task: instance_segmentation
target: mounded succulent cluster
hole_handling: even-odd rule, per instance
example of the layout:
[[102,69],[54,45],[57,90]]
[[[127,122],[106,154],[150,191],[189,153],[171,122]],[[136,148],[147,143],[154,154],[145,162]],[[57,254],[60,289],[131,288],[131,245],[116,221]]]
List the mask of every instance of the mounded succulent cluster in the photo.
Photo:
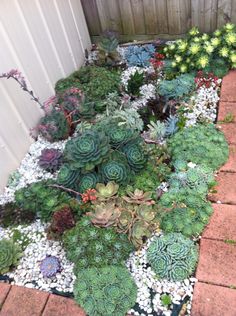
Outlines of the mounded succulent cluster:
[[171,174],[168,181],[170,188],[169,192],[175,192],[179,193],[181,192],[187,194],[191,194],[194,192],[200,195],[207,195],[208,189],[212,187],[216,184],[212,170],[210,168],[203,166],[197,166],[192,168],[188,167],[184,170],[180,171],[178,170]]
[[89,316],[96,316],[100,315],[105,316],[124,316],[135,304],[137,293],[137,288],[130,274],[126,268],[117,266],[108,266],[97,269],[99,268],[94,267],[77,272],[77,280],[75,283],[74,288],[75,300],[86,312]]
[[194,242],[179,233],[171,233],[157,238],[153,240],[148,249],[147,256],[148,261],[154,271],[160,279],[167,279],[173,281],[182,281],[188,277],[194,272],[196,265],[198,257],[198,252],[197,248],[194,244]]
[[182,74],[171,80],[163,80],[159,83],[158,88],[158,94],[167,100],[174,99],[179,99],[188,96],[193,91],[195,87],[194,74]]
[[18,261],[21,257],[22,255],[22,251],[20,247],[15,243],[11,240],[5,239],[1,239],[0,242],[0,274],[4,274],[8,272],[12,267],[16,266],[16,265]]
[[56,188],[49,186],[53,183],[50,181],[40,181],[18,190],[15,193],[15,201],[16,207],[25,212],[29,212],[39,216],[42,221],[49,221],[55,209],[61,204],[68,203],[71,198],[68,194]]
[[52,172],[54,172],[58,170],[62,164],[63,159],[62,157],[62,153],[60,150],[52,148],[48,149],[44,149],[41,151],[41,155],[39,156],[39,160],[38,162],[39,166],[47,171]]
[[45,114],[45,116],[41,118],[39,125],[38,124],[37,129],[41,135],[49,141],[51,142],[55,142],[57,141],[66,139],[69,135],[71,131],[71,129],[67,119],[66,118],[63,112],[54,109],[49,113]]
[[129,255],[133,248],[126,235],[116,233],[113,228],[101,229],[103,228],[94,227],[89,217],[85,216],[77,223],[75,227],[65,233],[63,237],[64,245],[67,251],[67,255],[68,259],[75,263],[75,271],[92,266],[101,267],[108,265],[122,265]]
[[197,124],[199,125],[189,128],[187,128],[177,132],[168,142],[168,143],[173,161],[180,160],[190,162],[201,165],[205,165],[205,166],[214,170],[218,169],[222,165],[227,161],[228,157],[228,145],[222,132],[218,131],[213,124],[203,125]]
[[136,66],[145,67],[149,65],[150,65],[150,60],[154,55],[155,51],[155,47],[151,44],[146,44],[148,45],[143,45],[139,46],[135,45],[127,47],[125,51],[125,58],[127,62],[129,67],[132,66]]
[[164,48],[165,57],[170,60],[170,73],[186,73],[195,70],[199,70],[201,69],[208,72],[214,72],[215,75],[222,77],[224,76],[230,67],[235,68],[236,66],[236,55],[235,51],[236,43],[236,24],[228,23],[211,34],[201,34],[198,28],[194,27],[189,32],[187,38],[178,40],[174,43],[172,43]]

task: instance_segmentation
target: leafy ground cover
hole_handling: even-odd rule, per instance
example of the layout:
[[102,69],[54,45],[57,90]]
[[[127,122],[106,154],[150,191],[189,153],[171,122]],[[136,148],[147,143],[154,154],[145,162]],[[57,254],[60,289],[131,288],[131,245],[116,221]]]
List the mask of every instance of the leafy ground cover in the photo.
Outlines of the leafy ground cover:
[[[160,51],[153,45],[120,47],[113,34],[106,35],[96,50],[89,56],[85,66],[68,77],[57,81],[55,88],[56,94],[42,105],[36,97],[32,99],[45,109],[45,115],[35,129],[38,133],[37,139],[19,168],[10,178],[1,200],[0,225],[0,269],[4,279],[16,284],[73,296],[90,316],[124,315],[128,312],[135,315],[170,315],[182,309],[189,315],[191,311],[191,299],[195,280],[194,273],[198,258],[198,240],[212,213],[211,205],[207,200],[207,194],[215,185],[214,172],[228,160],[228,146],[222,133],[215,127],[221,80],[222,76],[236,66],[236,25],[228,24],[211,34],[202,34],[194,27],[185,39],[169,43]],[[21,74],[14,70],[1,76],[14,79],[32,96]]]

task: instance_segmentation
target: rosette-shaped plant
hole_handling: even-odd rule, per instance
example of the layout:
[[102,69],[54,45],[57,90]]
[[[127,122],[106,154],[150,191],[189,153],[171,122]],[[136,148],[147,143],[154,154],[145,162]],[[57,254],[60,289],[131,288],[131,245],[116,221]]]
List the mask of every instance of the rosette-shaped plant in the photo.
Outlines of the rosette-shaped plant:
[[142,145],[136,142],[132,142],[132,141],[123,146],[122,150],[125,154],[127,158],[127,160],[132,170],[133,170],[136,172],[137,172],[141,171],[144,167],[147,161],[147,158],[143,148]]
[[90,316],[96,316],[100,315],[105,316],[124,316],[135,304],[137,293],[137,289],[136,285],[127,269],[123,267],[112,266],[97,268],[96,267],[83,270],[77,274],[77,280],[75,283],[74,288],[75,300],[86,312]]
[[122,198],[127,202],[133,204],[146,204],[148,205],[155,204],[155,201],[151,199],[152,193],[153,192],[145,192],[141,190],[137,189],[135,189],[134,192],[127,192],[128,196],[123,196]]
[[228,155],[228,145],[222,132],[218,131],[213,124],[203,125],[197,124],[199,125],[189,128],[187,128],[177,132],[169,141],[169,146],[173,160],[181,160],[195,163],[200,165],[204,165],[214,170],[216,170],[227,161]]
[[105,265],[122,265],[133,249],[132,245],[125,234],[117,234],[113,228],[106,228],[106,229],[95,227],[91,222],[89,217],[85,216],[77,224],[75,227],[65,233],[63,237],[64,245],[66,249],[68,259],[75,263],[75,269],[76,271],[82,268],[86,268],[92,266],[101,267]]
[[157,238],[153,240],[148,249],[147,254],[147,258],[149,263],[154,271],[160,279],[167,279],[173,281],[182,281],[191,275],[194,271],[198,258],[198,252],[197,247],[193,244],[195,243],[181,234],[175,233],[171,233]]
[[54,256],[47,256],[41,261],[40,266],[40,270],[44,277],[48,278],[52,277],[56,275],[56,273],[60,271],[60,262],[58,258]]
[[0,274],[4,274],[8,272],[13,266],[15,266],[22,255],[22,251],[20,247],[15,243],[11,240],[5,239],[1,239],[0,242]]
[[99,180],[99,177],[97,173],[95,172],[87,172],[89,173],[82,174],[79,180],[78,191],[81,193],[83,193],[89,189],[94,189]]
[[37,129],[41,135],[47,139],[48,141],[53,142],[65,139],[69,136],[70,132],[70,127],[68,122],[65,116],[62,112],[55,110],[53,110],[53,111],[47,114],[41,119],[39,124],[37,127]]
[[96,226],[104,227],[108,227],[114,225],[117,221],[121,213],[121,211],[114,201],[106,202],[100,202],[98,205],[97,203],[93,205],[93,211],[86,214],[90,217],[92,223]]
[[109,137],[110,141],[109,141],[113,149],[114,147],[115,149],[125,144],[133,138],[137,137],[137,133],[136,135],[133,130],[124,126],[118,126],[114,125],[116,126],[108,126],[108,128],[106,130],[106,135]]
[[101,183],[97,183],[96,188],[96,196],[98,201],[105,201],[115,197],[118,191],[119,187],[120,186],[113,181],[111,181],[106,184]]
[[121,185],[123,185],[129,183],[131,179],[132,175],[127,159],[120,153],[118,152],[113,152],[109,158],[100,166],[100,173],[104,182],[106,183],[110,181],[113,181]]
[[24,212],[30,212],[36,214],[38,214],[40,218],[44,221],[50,220],[52,214],[57,207],[62,204],[67,203],[72,199],[68,194],[56,188],[51,187],[52,183],[51,181],[41,181],[29,185],[29,186],[20,189],[15,192],[15,203],[17,208]]
[[80,177],[80,170],[71,168],[70,164],[65,164],[60,168],[57,179],[57,183],[64,186],[64,187],[73,189],[76,188],[78,181]]
[[59,169],[62,163],[62,153],[57,149],[51,148],[49,149],[44,149],[41,151],[41,155],[39,156],[39,160],[38,162],[39,166],[47,171],[52,172],[54,172]]
[[90,130],[83,133],[83,134],[67,142],[65,149],[65,155],[66,159],[70,164],[74,168],[82,168],[85,170],[89,171],[102,162],[107,155],[110,149],[109,139],[104,133],[100,132],[98,133],[94,131]]

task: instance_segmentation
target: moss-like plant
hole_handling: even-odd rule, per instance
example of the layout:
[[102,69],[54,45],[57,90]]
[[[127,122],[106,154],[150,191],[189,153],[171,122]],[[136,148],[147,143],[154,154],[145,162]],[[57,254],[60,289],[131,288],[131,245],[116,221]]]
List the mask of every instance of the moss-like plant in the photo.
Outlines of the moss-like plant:
[[173,281],[182,281],[188,277],[193,273],[196,266],[197,261],[198,257],[198,252],[197,248],[191,240],[185,237],[181,234],[175,233],[171,233],[160,237],[155,238],[150,245],[147,252],[147,258],[152,268],[157,275],[161,279],[167,279]]
[[96,268],[92,268],[83,270],[77,274],[77,280],[74,286],[74,292],[76,301],[86,312],[89,316],[124,316],[135,304],[137,293],[137,288],[130,274],[126,268],[113,266],[106,266],[108,267]]
[[93,130],[88,130],[81,135],[67,142],[65,149],[65,159],[69,162],[72,167],[76,169],[81,168],[88,171],[92,170],[96,165],[100,164],[107,155],[110,149],[109,138],[103,133],[97,133]]
[[39,181],[41,182],[34,183],[24,188],[20,189],[15,192],[15,203],[17,208],[24,212],[30,212],[36,214],[38,214],[40,218],[44,221],[50,220],[52,214],[57,207],[62,204],[68,203],[71,198],[69,195],[61,190],[51,187],[52,181]]
[[124,263],[124,261],[129,255],[133,248],[125,234],[117,234],[112,227],[106,229],[94,227],[89,218],[85,216],[77,224],[75,227],[65,233],[63,239],[67,254],[68,259],[75,263],[75,271],[92,266],[101,267],[105,265],[120,265]]
[[182,130],[176,133],[168,142],[172,157],[173,160],[181,160],[195,163],[200,165],[204,165],[214,170],[216,170],[227,161],[228,157],[228,145],[222,132],[218,131],[213,124],[203,125],[198,124],[196,126]]
[[14,266],[15,266],[22,255],[22,251],[20,247],[15,243],[12,240],[2,239],[0,241],[0,274],[2,274],[6,273]]

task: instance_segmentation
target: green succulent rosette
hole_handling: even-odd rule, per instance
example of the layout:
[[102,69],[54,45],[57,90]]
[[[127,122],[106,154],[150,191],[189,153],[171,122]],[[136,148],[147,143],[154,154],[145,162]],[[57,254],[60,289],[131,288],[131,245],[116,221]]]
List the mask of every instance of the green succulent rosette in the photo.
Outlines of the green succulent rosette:
[[80,177],[80,170],[73,170],[69,164],[64,164],[60,169],[57,178],[57,183],[66,187],[67,188],[71,188],[71,189],[75,188]]
[[122,148],[123,153],[125,154],[129,165],[130,165],[131,169],[137,172],[141,171],[144,168],[147,161],[147,158],[145,152],[143,148],[139,143],[131,141]]
[[98,132],[90,130],[83,133],[83,134],[67,142],[65,149],[65,157],[72,167],[77,169],[81,168],[87,171],[91,170],[102,162],[107,155],[110,149],[109,138],[102,132]]
[[133,138],[137,137],[137,134],[131,129],[124,126],[118,126],[114,125],[116,126],[109,126],[106,130],[105,132],[108,137],[109,137],[110,141],[110,145],[115,149],[125,144],[131,140]]
[[8,272],[12,267],[16,266],[16,265],[18,261],[21,257],[22,255],[22,251],[20,247],[15,243],[11,240],[3,239],[1,240],[0,241],[0,274],[4,274]]
[[83,193],[89,189],[92,189],[96,187],[96,185],[99,181],[99,177],[97,173],[95,172],[87,172],[89,173],[82,174],[79,180],[78,191],[81,193]]

